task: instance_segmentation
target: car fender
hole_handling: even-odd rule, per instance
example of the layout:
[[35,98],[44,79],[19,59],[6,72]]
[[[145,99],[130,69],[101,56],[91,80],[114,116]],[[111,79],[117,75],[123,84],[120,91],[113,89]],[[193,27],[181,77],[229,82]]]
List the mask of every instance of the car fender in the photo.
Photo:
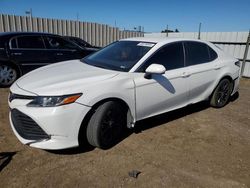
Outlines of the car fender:
[[236,79],[239,75],[237,77],[237,70],[234,75],[232,72],[233,71],[229,69],[233,68],[229,66],[223,66],[222,68],[221,66],[220,72],[216,80],[213,84],[210,91],[210,95],[211,95],[219,83],[222,79],[228,77],[232,79],[232,80]]
[[84,105],[92,107],[94,106],[101,101],[108,100],[117,99],[121,100],[126,103],[129,108],[130,111],[134,121],[136,121],[135,92],[135,86],[132,78],[123,76],[118,76],[111,79],[106,80],[100,83],[94,84],[93,86],[85,88],[83,92],[83,96],[76,102],[78,102]]

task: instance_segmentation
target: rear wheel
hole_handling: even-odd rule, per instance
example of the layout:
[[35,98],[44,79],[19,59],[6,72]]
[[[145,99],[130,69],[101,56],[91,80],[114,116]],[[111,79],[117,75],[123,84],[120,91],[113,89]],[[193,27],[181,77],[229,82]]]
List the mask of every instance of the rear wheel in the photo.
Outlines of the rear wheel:
[[0,65],[0,86],[3,87],[7,87],[14,83],[14,82],[18,77],[18,73],[16,69],[12,66],[3,64],[4,65]]
[[107,149],[111,147],[117,143],[121,137],[126,124],[126,109],[124,109],[124,106],[117,102],[112,101],[108,101],[99,106],[91,117],[87,127],[87,139],[89,143],[93,146],[98,147],[103,149]]
[[228,102],[233,88],[233,84],[230,80],[225,78],[224,80],[223,78],[217,86],[213,93],[210,101],[210,105],[216,108],[220,108],[225,106]]

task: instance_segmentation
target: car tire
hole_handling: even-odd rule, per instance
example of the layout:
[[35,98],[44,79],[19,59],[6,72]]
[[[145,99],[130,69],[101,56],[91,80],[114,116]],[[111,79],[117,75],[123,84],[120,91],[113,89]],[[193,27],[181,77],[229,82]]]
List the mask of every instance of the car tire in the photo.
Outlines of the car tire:
[[232,92],[233,88],[233,82],[226,78],[225,78],[221,80],[215,89],[212,95],[210,100],[210,104],[212,107],[219,108],[223,107],[229,102],[230,96]]
[[90,145],[103,149],[108,149],[113,146],[118,142],[121,137],[126,124],[126,110],[123,105],[117,102],[111,101],[109,101],[104,103],[98,107],[97,108],[90,119],[88,124],[87,127],[87,139]]
[[0,64],[0,87],[8,87],[13,84],[16,80],[18,78],[19,74],[17,70],[14,66],[4,64]]

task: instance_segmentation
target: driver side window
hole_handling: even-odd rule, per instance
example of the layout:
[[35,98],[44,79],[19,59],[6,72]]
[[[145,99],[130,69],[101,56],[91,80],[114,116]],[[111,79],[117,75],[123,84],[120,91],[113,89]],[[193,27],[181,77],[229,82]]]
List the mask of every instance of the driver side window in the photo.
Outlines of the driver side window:
[[176,42],[174,43],[168,44],[160,49],[154,54],[140,67],[138,72],[145,72],[145,71],[149,65],[154,64],[159,64],[163,65],[166,69],[167,70],[171,70],[184,67],[184,59],[183,46],[182,42]]

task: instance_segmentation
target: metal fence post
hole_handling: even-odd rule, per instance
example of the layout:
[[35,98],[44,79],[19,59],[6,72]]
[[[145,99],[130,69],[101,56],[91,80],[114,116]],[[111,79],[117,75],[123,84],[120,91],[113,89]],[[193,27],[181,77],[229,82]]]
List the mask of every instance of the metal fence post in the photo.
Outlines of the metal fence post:
[[166,37],[168,37],[168,24],[167,26],[166,33]]
[[199,27],[198,36],[198,40],[202,39],[200,38],[201,32],[201,23],[199,23]]
[[247,57],[249,48],[250,38],[250,29],[249,32],[246,44],[244,55],[242,63],[241,72],[241,76],[242,76],[244,71]]

